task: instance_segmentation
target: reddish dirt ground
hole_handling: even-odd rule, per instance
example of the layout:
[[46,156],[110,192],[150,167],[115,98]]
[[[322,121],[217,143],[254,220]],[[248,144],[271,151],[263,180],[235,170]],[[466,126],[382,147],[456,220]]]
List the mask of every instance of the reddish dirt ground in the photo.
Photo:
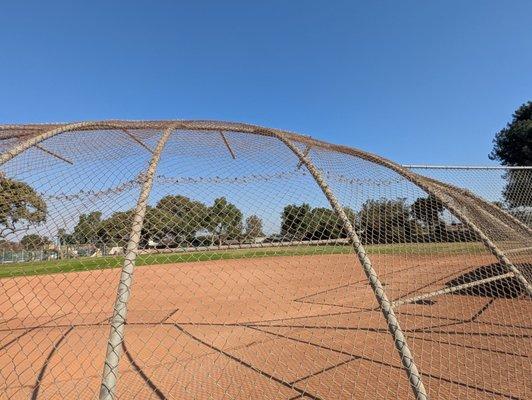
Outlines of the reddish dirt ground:
[[[145,266],[136,268],[117,391],[119,399],[289,399],[414,398],[382,316],[360,266],[353,255],[322,255],[318,256],[278,257],[202,262],[186,264]],[[119,270],[100,270],[87,272],[0,279],[0,398],[31,399],[97,398]],[[526,399],[532,397],[532,304],[523,294],[513,298],[497,288],[490,296],[466,293],[438,296],[428,303],[400,305],[396,311],[430,397],[434,399]],[[390,297],[395,300],[445,287],[446,282],[476,268],[493,263],[492,257],[485,255],[419,256],[405,255],[372,255],[372,259]]]

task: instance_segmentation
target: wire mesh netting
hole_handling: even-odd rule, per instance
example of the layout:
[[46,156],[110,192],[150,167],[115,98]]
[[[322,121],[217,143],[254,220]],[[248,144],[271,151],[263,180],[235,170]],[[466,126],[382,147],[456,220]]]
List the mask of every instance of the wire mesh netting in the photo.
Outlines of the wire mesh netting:
[[532,309],[530,300],[532,276],[532,169],[406,168],[372,154],[281,131],[247,125],[201,121],[111,122],[46,125],[0,126],[0,391],[1,398],[204,399],[497,398],[530,399]]

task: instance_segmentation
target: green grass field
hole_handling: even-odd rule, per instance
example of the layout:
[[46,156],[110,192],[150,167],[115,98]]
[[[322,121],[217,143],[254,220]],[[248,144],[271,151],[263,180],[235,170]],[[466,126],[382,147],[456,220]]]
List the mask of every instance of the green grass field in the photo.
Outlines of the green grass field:
[[[199,252],[148,254],[139,255],[136,262],[137,266],[160,264],[185,263],[202,261],[269,257],[336,254],[344,254],[353,253],[352,247],[348,245],[301,246],[290,247],[277,247],[246,249],[203,251]],[[65,259],[61,260],[31,262],[7,264],[0,264],[0,278],[5,278],[19,276],[41,275],[102,269],[117,268],[122,265],[124,258],[120,256],[111,256],[109,257]],[[475,242],[469,243],[419,243],[384,245],[370,245],[366,246],[368,254],[405,254],[418,255],[437,254],[454,255],[474,251],[481,251],[483,248],[482,244]]]

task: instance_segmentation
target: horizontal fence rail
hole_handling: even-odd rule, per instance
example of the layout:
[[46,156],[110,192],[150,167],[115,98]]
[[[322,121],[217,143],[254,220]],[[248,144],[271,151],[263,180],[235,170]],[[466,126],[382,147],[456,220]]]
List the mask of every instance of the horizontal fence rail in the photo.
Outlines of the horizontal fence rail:
[[402,167],[412,169],[428,169],[457,170],[528,170],[532,169],[532,166],[468,166],[448,165],[410,164],[402,164]]

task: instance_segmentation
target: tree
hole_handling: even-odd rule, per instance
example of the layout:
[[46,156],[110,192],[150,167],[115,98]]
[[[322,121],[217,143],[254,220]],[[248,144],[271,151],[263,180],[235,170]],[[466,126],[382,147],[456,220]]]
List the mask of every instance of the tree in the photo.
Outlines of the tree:
[[[141,234],[140,245],[144,247],[150,239],[168,247],[179,245],[185,241],[189,243],[192,242],[198,230],[209,227],[209,208],[202,203],[180,195],[169,195],[164,197],[153,207],[147,207]],[[101,219],[101,212],[93,212],[81,215],[72,235],[73,240],[77,243],[103,243],[113,246],[124,246],[128,241],[132,225],[134,210],[114,212],[110,217],[104,220]],[[63,230],[60,235],[66,239],[70,236]]]
[[[344,224],[333,209],[319,207],[313,208],[308,204],[304,203],[299,206],[294,204],[288,205],[284,207],[281,217],[281,234],[286,237],[293,240],[322,240],[346,238],[347,234],[344,228]],[[355,226],[355,214],[353,210],[349,208],[344,208],[344,211],[351,222]]]
[[109,218],[100,223],[98,231],[98,237],[99,241],[111,246],[125,246],[129,238],[131,230],[133,218],[133,210],[126,211],[114,212]]
[[515,166],[532,166],[532,100],[520,106],[514,113],[512,117],[512,121],[507,124],[507,126],[498,132],[493,140],[494,146],[489,156],[490,159],[500,161],[502,165]]
[[23,237],[20,242],[23,247],[27,250],[42,250],[46,246],[50,245],[53,242],[47,237],[36,234],[30,234]]
[[141,245],[145,245],[150,239],[162,245],[169,247],[174,247],[180,244],[184,241],[190,242],[196,231],[191,232],[188,226],[181,217],[159,208],[147,208],[141,235]]
[[[532,166],[532,101],[528,101],[516,110],[507,126],[498,132],[493,140],[494,146],[489,156],[490,159],[500,161],[502,165],[513,166]],[[503,195],[507,203],[510,208],[524,206],[528,207],[532,206],[532,202],[527,190],[528,180],[521,171],[509,170],[506,174],[507,184],[504,190]]]
[[227,201],[225,197],[221,197],[214,200],[213,206],[209,208],[208,224],[211,232],[218,236],[220,245],[223,239],[230,240],[239,238],[242,233],[242,225],[243,214],[235,205]]
[[245,224],[245,233],[246,237],[251,238],[255,238],[259,237],[264,236],[263,232],[263,228],[262,221],[259,217],[255,215],[251,215],[246,219]]
[[35,190],[25,183],[10,179],[0,173],[0,237],[4,237],[8,234],[16,231],[16,224],[24,222],[37,225],[46,221],[47,207],[45,202]]
[[401,243],[410,242],[416,239],[420,229],[416,221],[410,217],[410,209],[406,204],[404,199],[396,199],[394,200],[382,199],[376,200],[369,200],[364,203],[358,215],[358,227],[361,231],[361,238],[363,242],[372,244],[377,243]]
[[60,246],[73,244],[76,242],[75,241],[72,234],[68,233],[67,233],[65,228],[59,228],[57,234],[58,242]]
[[438,225],[441,221],[440,216],[444,209],[444,204],[438,199],[432,195],[427,196],[429,197],[421,197],[417,199],[412,205],[410,209],[414,218],[419,221],[423,223],[430,228]]
[[74,231],[72,237],[73,243],[82,244],[93,244],[97,242],[99,238],[99,231],[100,225],[102,221],[101,219],[102,213],[99,211],[95,211],[87,214],[80,215],[77,225],[74,227]]
[[[198,231],[209,227],[209,222],[210,212],[208,207],[204,204],[198,201],[191,200],[190,198],[180,195],[169,195],[164,197],[157,203],[156,208],[165,212],[168,217],[168,221],[164,222],[169,226],[173,226],[171,230],[166,229],[170,235],[173,235],[174,237],[181,236],[188,240],[192,240]],[[161,220],[161,229],[164,221]],[[159,214],[160,218],[165,214]]]
[[[311,227],[310,234],[305,238],[309,240],[322,240],[346,238],[348,234],[344,228],[344,224],[336,213],[336,212],[331,209],[325,208],[314,208],[311,212]],[[344,211],[348,218],[354,226],[355,224],[355,212],[349,208],[344,208]]]
[[505,174],[505,178],[507,181],[506,185],[503,191],[503,196],[507,205],[511,209],[515,208],[532,207],[532,196],[530,196],[530,178],[529,171],[517,170],[508,170]]
[[0,239],[0,250],[15,251],[16,251],[20,250],[22,246],[21,245],[19,242],[15,242],[2,239]]
[[311,223],[312,219],[311,214],[311,209],[310,204],[304,203],[299,206],[294,204],[288,205],[284,207],[281,217],[281,233],[283,237],[287,237],[288,239],[303,240],[308,235],[311,230]]
[[446,222],[442,220],[441,215],[445,208],[444,204],[438,199],[431,194],[427,197],[420,197],[410,206],[411,213],[413,218],[423,224],[428,229],[428,234],[423,235],[424,239],[428,239],[430,241],[449,241],[453,235],[448,231],[448,227]]

